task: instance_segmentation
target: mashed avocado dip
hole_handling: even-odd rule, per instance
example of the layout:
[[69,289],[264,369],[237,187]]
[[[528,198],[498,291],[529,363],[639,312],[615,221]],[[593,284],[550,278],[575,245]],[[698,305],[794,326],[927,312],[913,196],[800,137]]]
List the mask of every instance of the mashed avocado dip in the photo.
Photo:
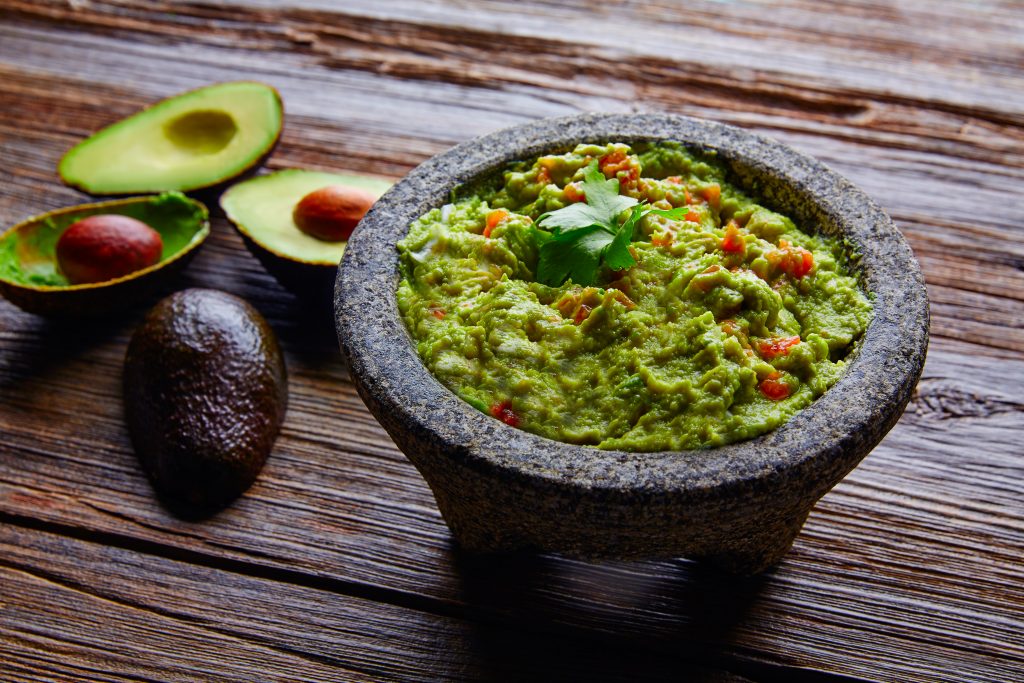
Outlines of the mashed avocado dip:
[[[799,231],[790,219],[760,205],[726,180],[725,168],[712,154],[691,152],[677,143],[584,145],[569,153],[513,164],[498,181],[418,219],[400,243],[399,309],[426,366],[441,382],[469,403],[506,423],[555,440],[632,451],[679,450],[716,446],[760,435],[781,424],[832,386],[844,372],[844,358],[870,322],[871,305],[847,269],[839,241]],[[612,216],[601,228],[603,209]]]

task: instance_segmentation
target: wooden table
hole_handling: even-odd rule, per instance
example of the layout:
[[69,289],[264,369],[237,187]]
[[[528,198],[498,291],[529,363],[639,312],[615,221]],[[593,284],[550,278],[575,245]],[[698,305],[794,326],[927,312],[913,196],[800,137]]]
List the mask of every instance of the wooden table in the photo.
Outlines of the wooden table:
[[120,376],[126,342],[146,307],[104,321],[58,322],[33,317],[0,300],[0,680],[396,680],[806,680],[1023,681],[1024,667],[1024,6],[1018,2],[896,0],[585,3],[436,0],[349,4],[312,0],[205,3],[3,0],[0,6],[0,218],[5,226],[31,214],[86,200],[54,175],[61,154],[83,136],[162,97],[219,80],[256,79],[278,86],[287,106],[286,130],[269,168],[308,167],[399,177],[425,158],[478,134],[540,117],[587,111],[664,111],[708,117],[765,133],[821,159],[867,190],[893,215],[924,267],[932,303],[932,343],[924,378],[902,421],[864,463],[818,505],[791,553],[776,570],[749,580],[726,578],[687,561],[589,564],[550,556],[489,559],[467,556],[454,547],[425,484],[363,407],[340,359],[329,321],[310,316],[262,270],[221,216],[205,249],[175,285],[223,288],[247,298],[269,318],[287,351],[292,399],[282,434],[256,485],[230,509],[202,523],[179,521],[158,505],[129,445],[122,419]]

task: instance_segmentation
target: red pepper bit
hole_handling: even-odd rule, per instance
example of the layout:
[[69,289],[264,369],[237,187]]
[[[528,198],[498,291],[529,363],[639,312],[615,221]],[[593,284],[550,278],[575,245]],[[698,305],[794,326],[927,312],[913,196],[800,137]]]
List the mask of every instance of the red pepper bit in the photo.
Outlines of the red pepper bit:
[[798,335],[792,337],[767,339],[759,341],[757,347],[760,354],[764,359],[769,360],[781,355],[788,355],[790,348],[802,342]]
[[735,221],[730,221],[727,225],[725,231],[725,235],[721,242],[721,247],[724,252],[731,253],[743,253],[746,246],[738,225]]
[[806,250],[801,250],[801,264],[798,273],[794,273],[794,277],[802,277],[810,272],[814,265],[812,253]]
[[504,209],[496,209],[488,213],[486,217],[486,225],[482,236],[489,238],[494,227],[495,227],[509,216],[509,212]]
[[564,187],[563,192],[566,200],[573,203],[585,200],[585,192],[578,188],[575,183],[570,183]]
[[720,205],[721,189],[718,184],[713,184],[701,190],[701,194],[710,205],[717,209]]
[[599,169],[607,176],[611,176],[623,168],[622,164],[626,159],[626,155],[622,150],[617,150],[603,156],[599,160]]
[[801,247],[791,246],[787,240],[780,240],[778,249],[769,252],[766,256],[769,261],[791,277],[798,279],[807,275],[814,267],[813,253]]
[[777,372],[773,372],[760,382],[759,387],[762,394],[767,398],[771,400],[780,400],[789,396],[790,390],[788,384],[781,380],[782,375]]
[[631,163],[630,159],[627,154],[619,149],[600,158],[599,163],[600,170],[609,178],[615,178],[620,172],[624,175],[619,179],[623,186],[635,188],[639,180],[639,168]]
[[520,423],[520,419],[511,408],[511,402],[506,400],[499,403],[493,404],[490,408],[491,415],[500,420],[506,424],[513,427],[517,427]]
[[670,232],[665,234],[652,236],[651,241],[651,245],[659,247],[670,247],[673,243],[673,236]]
[[635,167],[629,167],[623,176],[622,181],[626,187],[636,187],[639,181],[639,168]]

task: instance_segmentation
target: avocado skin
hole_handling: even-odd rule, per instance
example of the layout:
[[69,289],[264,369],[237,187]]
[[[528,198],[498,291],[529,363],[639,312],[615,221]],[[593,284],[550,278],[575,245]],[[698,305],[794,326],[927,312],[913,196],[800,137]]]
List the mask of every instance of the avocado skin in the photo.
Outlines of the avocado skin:
[[161,268],[139,276],[128,277],[112,284],[80,289],[70,289],[40,290],[36,288],[23,287],[0,280],[0,295],[24,311],[45,317],[61,319],[73,319],[108,316],[154,296],[160,291],[172,287],[178,274],[187,267],[196,254],[197,249],[191,249]]
[[330,310],[333,306],[334,286],[338,268],[337,264],[327,265],[301,262],[280,255],[268,249],[254,240],[246,234],[239,232],[246,247],[260,262],[263,267],[286,289],[294,294],[306,308]]
[[204,517],[228,505],[252,484],[266,460],[283,421],[288,399],[286,366],[276,337],[265,319],[248,303],[223,291],[190,289],[175,293],[158,303],[147,315],[128,345],[123,378],[126,421],[134,450],[161,500],[172,512],[186,518]]

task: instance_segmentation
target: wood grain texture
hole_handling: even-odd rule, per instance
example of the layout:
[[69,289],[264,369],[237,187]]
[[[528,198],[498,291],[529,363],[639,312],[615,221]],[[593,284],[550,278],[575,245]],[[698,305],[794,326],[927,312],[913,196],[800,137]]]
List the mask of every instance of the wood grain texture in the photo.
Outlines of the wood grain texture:
[[[45,321],[0,305],[0,679],[253,679],[257,661],[313,679],[422,679],[573,676],[556,655],[566,652],[583,673],[627,676],[630,664],[652,679],[698,664],[703,675],[780,681],[847,676],[864,680],[1024,681],[1024,288],[1024,8],[1013,2],[767,2],[625,3],[398,2],[369,6],[322,2],[142,3],[1,1],[0,9],[0,224],[84,199],[54,178],[58,157],[81,137],[162,96],[218,80],[259,78],[281,89],[287,110],[286,131],[269,167],[299,166],[397,177],[430,155],[477,134],[539,117],[585,111],[667,111],[710,117],[769,134],[825,161],[868,191],[897,221],[923,265],[932,301],[933,340],[924,378],[904,418],[877,450],[817,506],[791,554],[777,570],[755,581],[728,581],[686,561],[591,565],[552,557],[470,558],[453,548],[426,485],[363,407],[341,364],[328,317],[311,314],[264,273],[223,219],[178,286],[212,286],[245,296],[269,318],[287,351],[292,400],[282,435],[255,487],[229,510],[201,524],[178,521],[158,506],[130,450],[122,422],[120,375],[125,345],[143,310],[87,324]],[[510,655],[515,644],[540,654],[534,660]],[[364,619],[372,631],[345,629],[349,619]],[[260,615],[254,622],[240,617],[238,604]],[[237,661],[216,653],[235,647]]]
[[[0,661],[26,661],[31,676],[51,675],[96,680],[136,677],[150,680],[325,681],[348,680],[519,680],[542,671],[554,679],[581,677],[630,681],[637,675],[662,679],[684,665],[697,681],[709,683],[742,683],[740,676],[698,667],[666,654],[644,650],[621,662],[601,652],[600,645],[561,635],[556,646],[541,642],[548,637],[542,625],[534,632],[516,632],[501,623],[479,628],[461,619],[349,596],[321,587],[309,587],[207,567],[17,527],[0,527],[0,576],[9,590],[0,610]],[[477,647],[480,636],[512,647]],[[515,651],[531,650],[529,658],[515,657]]]

